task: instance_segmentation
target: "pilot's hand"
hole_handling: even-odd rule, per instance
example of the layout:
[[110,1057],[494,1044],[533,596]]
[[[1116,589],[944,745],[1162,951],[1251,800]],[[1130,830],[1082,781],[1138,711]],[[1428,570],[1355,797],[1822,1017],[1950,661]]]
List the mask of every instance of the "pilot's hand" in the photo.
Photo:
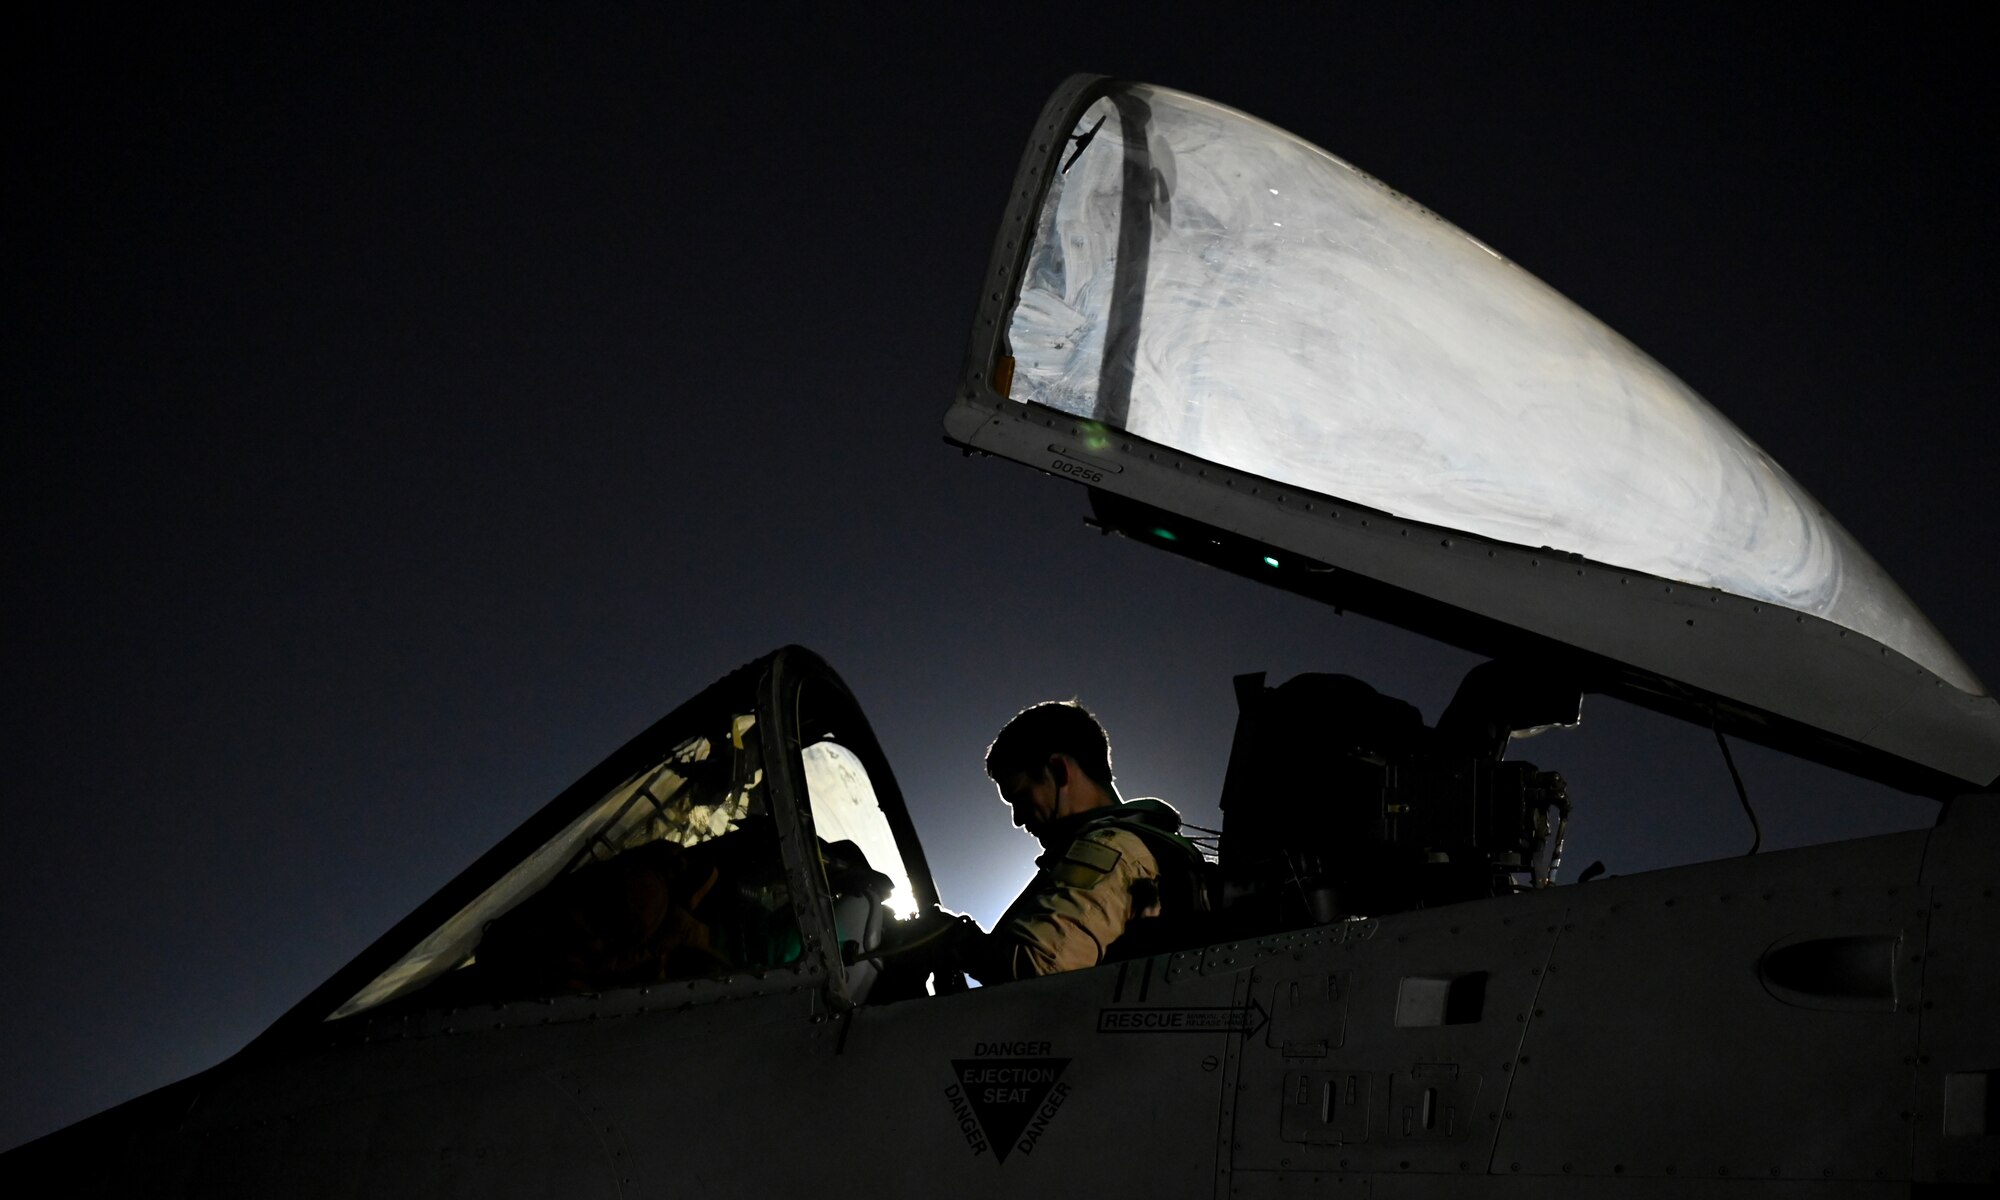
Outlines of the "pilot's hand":
[[885,967],[932,974],[938,995],[965,990],[966,986],[959,962],[961,947],[975,943],[982,934],[978,926],[970,917],[934,906],[915,915],[889,922],[882,945],[868,956]]
[[939,995],[955,994],[968,990],[966,964],[976,948],[985,942],[985,933],[974,919],[967,915],[940,909],[928,914],[939,928],[938,949],[931,957],[935,993]]
[[892,942],[887,948],[889,953],[900,954],[922,949],[934,954],[982,934],[981,929],[971,917],[935,906],[892,924]]

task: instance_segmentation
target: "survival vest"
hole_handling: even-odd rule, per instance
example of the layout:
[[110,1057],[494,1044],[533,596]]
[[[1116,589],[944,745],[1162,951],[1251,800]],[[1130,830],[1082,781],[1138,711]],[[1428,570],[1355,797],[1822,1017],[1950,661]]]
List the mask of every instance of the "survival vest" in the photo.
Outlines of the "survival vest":
[[1194,843],[1178,832],[1182,823],[1177,811],[1159,799],[1141,798],[1085,813],[1074,834],[1079,837],[1094,829],[1110,827],[1133,832],[1151,849],[1159,870],[1161,915],[1131,922],[1122,936],[1107,950],[1106,961],[1143,957],[1166,950],[1202,944],[1219,897],[1219,875],[1215,865]]

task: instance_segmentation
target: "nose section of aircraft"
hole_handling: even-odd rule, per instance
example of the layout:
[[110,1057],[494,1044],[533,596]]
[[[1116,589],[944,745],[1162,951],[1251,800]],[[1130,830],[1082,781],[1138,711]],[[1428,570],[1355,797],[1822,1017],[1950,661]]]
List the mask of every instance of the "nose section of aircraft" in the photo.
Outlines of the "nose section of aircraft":
[[195,1076],[159,1089],[0,1155],[0,1192],[11,1195],[31,1194],[53,1180],[65,1180],[78,1194],[116,1194],[160,1188],[158,1149],[167,1144],[199,1095],[203,1076]]

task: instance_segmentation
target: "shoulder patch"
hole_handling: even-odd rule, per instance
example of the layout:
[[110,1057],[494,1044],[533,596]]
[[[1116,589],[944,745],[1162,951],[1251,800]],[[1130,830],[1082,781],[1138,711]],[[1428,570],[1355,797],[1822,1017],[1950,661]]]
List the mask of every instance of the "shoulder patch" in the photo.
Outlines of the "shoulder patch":
[[1065,850],[1062,861],[1050,872],[1057,883],[1070,887],[1086,887],[1092,885],[1115,869],[1122,857],[1120,851],[1104,843],[1086,838],[1079,838]]
[[1086,837],[1074,841],[1065,852],[1065,861],[1091,866],[1101,873],[1107,873],[1114,869],[1122,856],[1120,851],[1107,843]]

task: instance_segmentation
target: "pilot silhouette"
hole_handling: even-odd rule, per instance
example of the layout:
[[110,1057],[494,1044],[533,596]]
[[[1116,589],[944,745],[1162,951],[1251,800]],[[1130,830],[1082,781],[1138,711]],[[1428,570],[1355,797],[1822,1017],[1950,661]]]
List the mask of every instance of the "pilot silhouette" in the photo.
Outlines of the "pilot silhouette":
[[1017,825],[1036,837],[1046,851],[1036,861],[1037,873],[988,934],[960,949],[964,969],[983,983],[1045,975],[1150,952],[1172,938],[1172,930],[1207,908],[1208,860],[1180,833],[1181,817],[1168,803],[1150,798],[1122,801],[1112,778],[1109,738],[1095,717],[1075,701],[1041,703],[1023,710],[1005,725],[986,752],[986,769]]

